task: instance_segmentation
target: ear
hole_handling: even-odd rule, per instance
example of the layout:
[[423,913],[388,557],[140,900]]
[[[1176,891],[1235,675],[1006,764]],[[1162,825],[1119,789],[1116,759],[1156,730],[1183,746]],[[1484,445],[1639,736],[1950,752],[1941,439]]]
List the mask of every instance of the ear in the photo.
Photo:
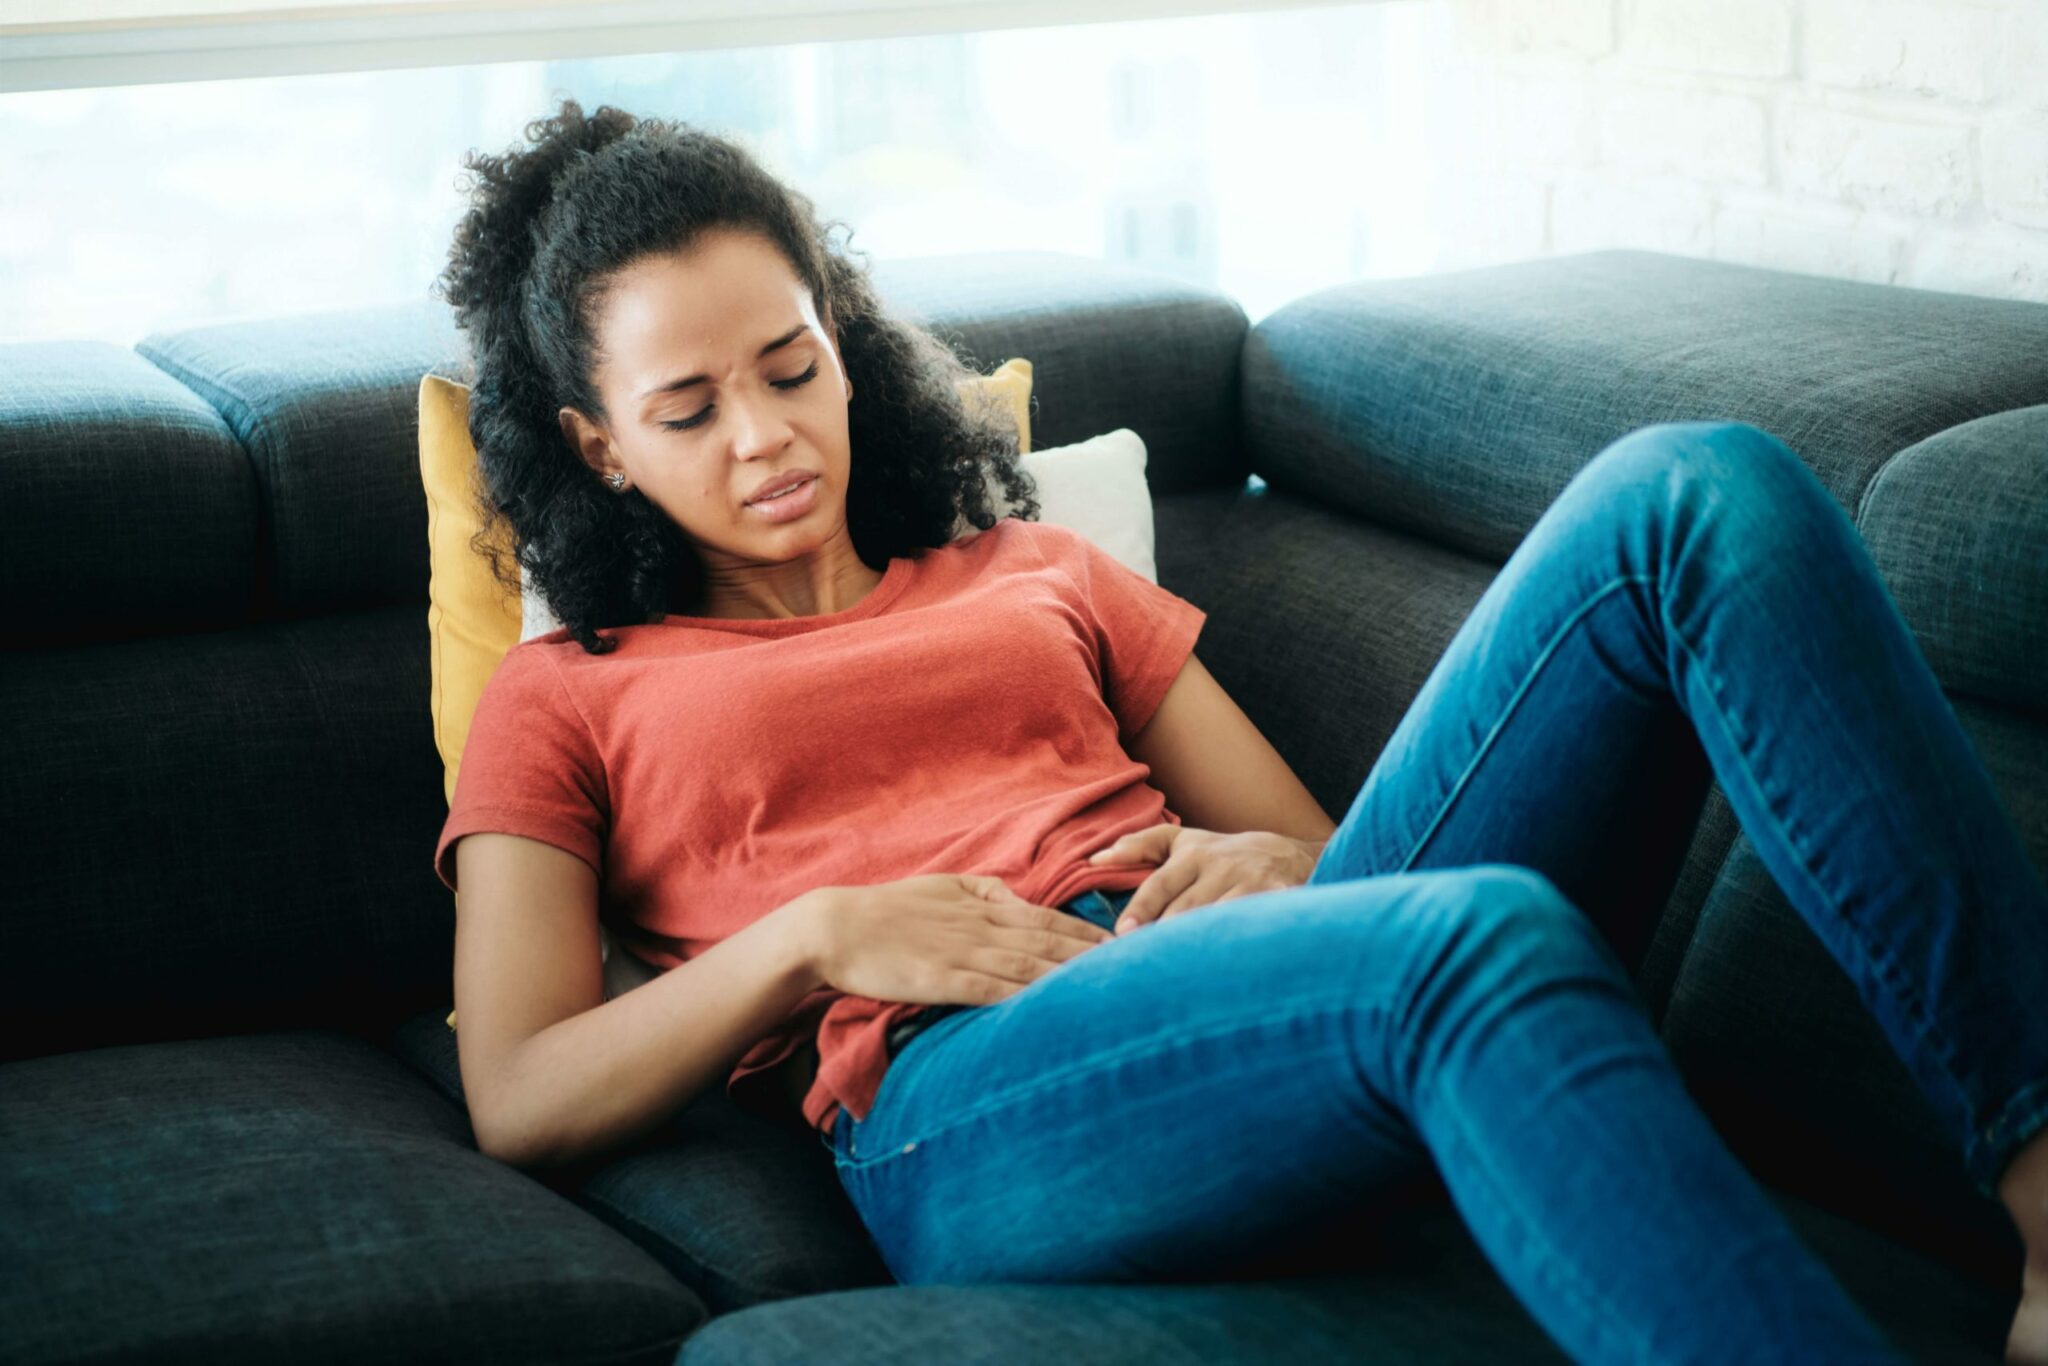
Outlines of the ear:
[[565,442],[592,471],[601,476],[609,472],[613,467],[609,461],[609,443],[601,429],[576,408],[564,405],[558,412],[558,420]]

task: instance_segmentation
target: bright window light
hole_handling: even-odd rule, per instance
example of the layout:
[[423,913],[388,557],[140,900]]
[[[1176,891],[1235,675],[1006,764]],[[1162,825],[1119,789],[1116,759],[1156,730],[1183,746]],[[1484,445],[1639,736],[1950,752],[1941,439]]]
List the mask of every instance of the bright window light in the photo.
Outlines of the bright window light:
[[0,94],[0,299],[0,340],[95,338],[129,345],[150,331],[425,299],[464,203],[457,180],[466,150],[502,151],[563,97],[689,121],[738,138],[877,259],[1004,249],[1064,251],[1131,264],[1230,293],[1253,319],[1310,290],[1361,278],[1422,273],[1437,251],[1424,211],[1423,0],[1254,13],[652,55]]

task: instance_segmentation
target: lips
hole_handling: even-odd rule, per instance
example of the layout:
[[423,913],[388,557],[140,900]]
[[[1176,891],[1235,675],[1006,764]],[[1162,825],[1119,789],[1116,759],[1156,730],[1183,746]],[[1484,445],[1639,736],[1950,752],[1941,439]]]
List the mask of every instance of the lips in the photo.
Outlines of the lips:
[[749,505],[788,491],[817,476],[814,472],[796,471],[773,476],[757,487],[753,494],[745,500]]

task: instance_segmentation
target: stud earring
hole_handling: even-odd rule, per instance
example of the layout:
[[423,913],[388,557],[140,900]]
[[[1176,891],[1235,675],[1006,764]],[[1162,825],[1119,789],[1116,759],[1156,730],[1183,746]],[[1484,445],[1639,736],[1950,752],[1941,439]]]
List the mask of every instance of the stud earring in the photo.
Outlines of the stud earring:
[[626,483],[626,477],[623,473],[614,472],[606,475],[605,479],[615,491],[623,491]]

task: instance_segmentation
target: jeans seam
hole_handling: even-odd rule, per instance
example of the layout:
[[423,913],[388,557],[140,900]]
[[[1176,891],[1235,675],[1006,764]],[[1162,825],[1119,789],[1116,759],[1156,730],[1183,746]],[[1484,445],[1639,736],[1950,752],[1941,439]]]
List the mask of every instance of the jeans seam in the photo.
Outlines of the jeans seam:
[[[1980,1190],[1988,1187],[1983,1171],[1996,1125],[1979,1125],[1976,1107],[1956,1065],[1956,1052],[1948,1036],[1928,1013],[1921,998],[1880,945],[1867,945],[1859,934],[1843,936],[1870,975],[1880,981],[1904,1007],[1941,1062],[1941,1071],[1960,1098],[1974,1135],[1962,1156]],[[1654,575],[1632,574],[1617,576],[1593,591],[1561,624],[1532,663],[1444,799],[1429,825],[1396,871],[1408,872],[1426,849],[1524,697],[1572,629],[1613,592],[1629,584],[1654,582]],[[1800,847],[1796,844],[1752,770],[1744,745],[1740,743],[1721,702],[1719,681],[1673,624],[1660,594],[1658,617],[1666,638],[1686,654],[1706,684],[1707,709],[1731,744],[1741,776],[1755,795],[1821,905],[1833,906]],[[1702,721],[1690,717],[1696,731]],[[1743,833],[1738,813],[1738,838]]]
[[[1796,844],[1752,768],[1746,748],[1733,727],[1721,701],[1719,680],[1660,609],[1667,638],[1686,654],[1706,684],[1706,696],[1713,719],[1730,741],[1740,775],[1759,799],[1758,804],[1774,825],[1819,903],[1831,907],[1835,904],[1817,879],[1804,850]],[[1880,945],[1868,945],[1859,933],[1843,936],[1866,967],[1909,1010],[1918,1029],[1933,1045],[1944,1075],[1962,1100],[1962,1110],[1976,1129],[1976,1107],[1967,1087],[1962,1083],[1955,1064],[1956,1052],[1949,1038],[1926,1009],[1922,999]],[[1981,1187],[1982,1178],[1975,1171],[1976,1153],[1966,1150],[1962,1155]],[[1982,1143],[1980,1128],[1977,1146]]]
[[2013,1154],[2006,1153],[1997,1173],[1989,1171],[1990,1160],[2002,1150],[2020,1141],[2016,1131],[2031,1130],[2027,1137],[2048,1134],[2048,1078],[2023,1087],[2003,1104],[1995,1116],[1984,1128],[1978,1141],[1983,1169],[1976,1179],[1981,1192],[1991,1199],[2000,1199],[1997,1184]]
[[[1003,1107],[1026,1101],[1091,1069],[1124,1061],[1158,1044],[1192,1044],[1227,1035],[1251,1025],[1275,1023],[1285,1025],[1332,1008],[1329,1002],[1277,1016],[1269,1013],[1239,1015],[1214,1028],[1192,1034],[1163,1031],[1129,1043],[1115,1051],[1034,1076],[1017,1087],[983,1099],[972,1108],[953,1115],[931,1129],[909,1135],[905,1143],[923,1144]],[[904,1143],[896,1143],[885,1153],[843,1161],[839,1165],[861,1170],[905,1153]],[[1341,997],[1334,1002],[1335,1010],[1355,1009],[1356,1002]]]
[[1575,1297],[1574,1314],[1581,1322],[1615,1340],[1626,1340],[1633,1348],[1624,1359],[1643,1361],[1655,1360],[1652,1344],[1642,1338],[1624,1338],[1610,1330],[1613,1324],[1626,1322],[1626,1315],[1612,1312],[1613,1307],[1596,1294],[1589,1294],[1587,1284],[1574,1273],[1546,1274],[1546,1267],[1570,1267],[1569,1259],[1543,1235],[1541,1220],[1532,1220],[1514,1199],[1511,1185],[1500,1181],[1490,1160],[1470,1139],[1471,1129],[1455,1106],[1445,1106],[1443,1112],[1460,1150],[1462,1169],[1483,1173],[1495,1207],[1512,1210],[1523,1244],[1535,1244],[1544,1250],[1540,1258],[1521,1257],[1521,1264],[1534,1268],[1534,1273],[1554,1288],[1563,1290]]
[[1630,584],[1648,582],[1650,575],[1631,574],[1616,578],[1596,589],[1564,620],[1527,670],[1522,681],[1502,707],[1495,721],[1452,787],[1445,795],[1434,818],[1395,871],[1407,872],[1437,831],[1533,683],[1572,629],[1589,613],[1615,591]]

